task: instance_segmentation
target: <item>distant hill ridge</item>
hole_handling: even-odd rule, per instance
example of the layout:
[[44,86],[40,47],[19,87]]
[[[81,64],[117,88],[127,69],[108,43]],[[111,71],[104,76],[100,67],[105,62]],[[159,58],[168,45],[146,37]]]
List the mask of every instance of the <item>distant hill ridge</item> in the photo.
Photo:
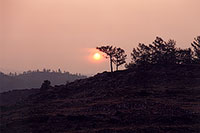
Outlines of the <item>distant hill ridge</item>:
[[71,82],[77,79],[81,79],[86,78],[86,76],[79,74],[72,74],[68,72],[61,72],[60,68],[56,73],[56,71],[52,71],[48,69],[44,69],[43,71],[35,70],[37,71],[30,71],[24,72],[21,74],[14,74],[10,73],[9,75],[3,74],[5,73],[0,72],[0,92],[3,92],[18,89],[39,88],[44,80],[48,80],[52,82],[52,85],[64,84],[67,82]]

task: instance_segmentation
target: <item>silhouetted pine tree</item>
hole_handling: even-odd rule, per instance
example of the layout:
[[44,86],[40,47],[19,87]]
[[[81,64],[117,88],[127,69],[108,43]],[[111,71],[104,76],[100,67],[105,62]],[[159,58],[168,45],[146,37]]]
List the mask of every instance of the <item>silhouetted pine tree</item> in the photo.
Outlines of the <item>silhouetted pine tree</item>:
[[196,63],[200,63],[200,36],[196,36],[198,37],[194,38],[194,40],[192,44],[191,44],[193,48],[194,52],[194,60]]
[[162,39],[163,38],[157,37],[156,37],[155,41],[151,44],[147,45],[140,43],[139,44],[137,48],[134,48],[131,54],[132,60],[132,62],[125,67],[129,68],[135,65],[143,65],[154,64],[164,65],[175,64],[191,64],[193,59],[192,58],[193,53],[191,49],[190,48],[186,49],[184,49],[176,48],[176,43],[174,40],[170,40],[167,42]]
[[158,37],[155,38],[157,39],[153,42],[154,43],[149,45],[150,51],[151,63],[154,64],[163,64],[161,65],[170,64],[175,64],[176,62],[176,47],[175,49],[176,42],[174,40],[170,40],[167,42],[165,42],[162,38]]
[[175,64],[176,62],[176,47],[175,49],[176,42],[172,40],[170,40],[167,42],[165,42],[162,38],[158,37],[156,37],[156,40],[151,44],[147,45],[140,43],[139,44],[137,48],[134,48],[131,54],[132,58],[132,62],[133,64],[137,64],[141,65],[141,64],[145,65],[150,64]]
[[114,48],[115,53],[113,58],[113,62],[116,66],[116,70],[118,71],[119,67],[120,66],[125,63],[126,63],[126,59],[127,55],[126,55],[124,50],[120,48]]
[[191,49],[192,48],[182,49],[180,48],[176,50],[176,63],[179,64],[189,64],[193,63],[193,53]]
[[131,54],[132,63],[135,64],[137,64],[142,65],[151,63],[151,59],[150,55],[151,55],[150,47],[144,44],[140,43],[139,44],[137,48],[133,48],[133,50]]
[[102,47],[97,47],[95,48],[102,52],[106,54],[106,58],[109,58],[110,60],[110,64],[111,72],[113,72],[113,66],[112,66],[114,54],[115,54],[115,48],[112,47],[114,46],[100,46]]

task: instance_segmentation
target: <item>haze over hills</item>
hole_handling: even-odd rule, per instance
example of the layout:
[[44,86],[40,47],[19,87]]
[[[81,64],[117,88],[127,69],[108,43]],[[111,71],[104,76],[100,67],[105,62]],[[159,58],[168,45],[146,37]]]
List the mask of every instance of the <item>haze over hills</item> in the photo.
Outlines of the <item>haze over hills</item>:
[[45,67],[54,69],[59,68],[66,69],[73,73],[78,72],[86,74],[100,72],[107,69],[107,61],[98,64],[88,61],[88,56],[92,53],[89,48],[94,48],[99,45],[108,44],[112,44],[122,48],[128,53],[139,43],[150,43],[157,35],[161,36],[165,39],[176,39],[178,46],[186,48],[191,42],[195,36],[199,34],[200,28],[200,19],[199,15],[200,9],[198,5],[200,5],[200,0],[106,0],[24,0],[0,0],[0,7],[1,11],[0,16],[1,19],[0,24],[0,67],[7,69],[12,72]]
[[0,92],[3,92],[16,89],[22,89],[39,88],[44,80],[48,80],[52,82],[52,86],[53,85],[65,84],[67,82],[71,82],[77,79],[80,79],[85,78],[87,77],[80,74],[72,74],[68,72],[61,72],[60,68],[58,71],[52,71],[48,69],[44,69],[43,71],[35,70],[37,71],[30,71],[24,72],[21,74],[14,74],[10,73],[9,75],[3,74],[5,73],[0,72]]

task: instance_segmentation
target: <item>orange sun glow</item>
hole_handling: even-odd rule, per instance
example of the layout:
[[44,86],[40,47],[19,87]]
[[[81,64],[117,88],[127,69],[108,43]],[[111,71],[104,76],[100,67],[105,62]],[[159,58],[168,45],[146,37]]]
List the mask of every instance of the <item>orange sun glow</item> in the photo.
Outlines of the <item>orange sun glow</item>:
[[99,53],[95,53],[93,56],[93,59],[96,60],[100,60],[101,59],[101,55]]

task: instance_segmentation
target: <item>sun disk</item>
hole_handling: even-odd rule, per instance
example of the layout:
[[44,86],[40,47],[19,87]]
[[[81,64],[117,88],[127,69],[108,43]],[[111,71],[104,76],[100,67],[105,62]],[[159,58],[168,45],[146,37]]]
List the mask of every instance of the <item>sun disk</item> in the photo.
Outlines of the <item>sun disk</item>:
[[101,55],[99,53],[95,53],[93,56],[94,59],[96,60],[100,60],[101,59]]

